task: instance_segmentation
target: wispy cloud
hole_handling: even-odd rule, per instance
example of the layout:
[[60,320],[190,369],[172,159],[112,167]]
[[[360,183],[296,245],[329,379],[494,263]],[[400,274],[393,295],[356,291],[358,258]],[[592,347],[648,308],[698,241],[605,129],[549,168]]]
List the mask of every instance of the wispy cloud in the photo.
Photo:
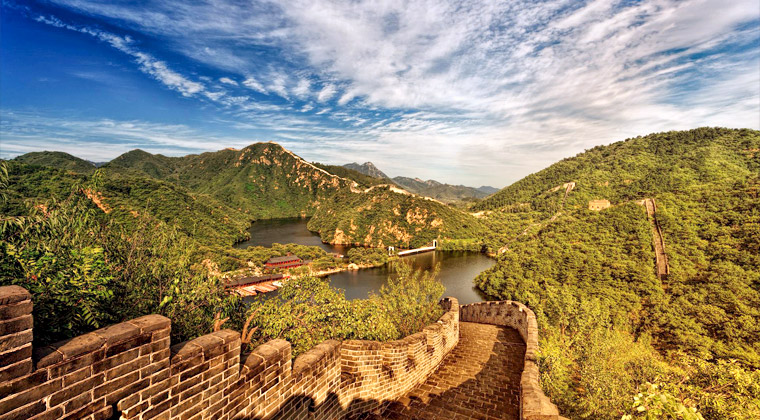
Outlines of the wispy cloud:
[[238,83],[234,80],[228,77],[222,77],[218,80],[222,83],[234,86],[238,86]]
[[490,173],[499,174],[496,183],[506,183],[593,145],[656,131],[711,125],[760,128],[760,11],[755,0],[647,0],[533,1],[475,2],[416,0],[359,1],[301,0],[187,2],[178,0],[154,0],[138,7],[130,4],[90,0],[52,0],[63,7],[153,39],[209,70],[212,82],[171,67],[129,37],[80,26],[68,25],[53,17],[39,17],[40,22],[88,34],[129,55],[142,71],[182,95],[218,103],[235,123],[269,131],[277,138],[310,145],[309,152],[320,158],[376,161],[387,172],[401,174],[421,160],[430,163],[418,176],[456,182],[486,183]]
[[127,36],[123,37],[107,32],[87,27],[79,27],[65,23],[55,17],[50,17],[40,16],[35,19],[39,22],[57,27],[75,31],[92,36],[110,45],[120,51],[133,57],[135,61],[139,66],[140,70],[156,79],[166,86],[179,92],[184,96],[192,96],[205,90],[204,84],[189,79],[170,69],[166,63],[157,59],[149,54],[139,50],[133,46],[133,40]]

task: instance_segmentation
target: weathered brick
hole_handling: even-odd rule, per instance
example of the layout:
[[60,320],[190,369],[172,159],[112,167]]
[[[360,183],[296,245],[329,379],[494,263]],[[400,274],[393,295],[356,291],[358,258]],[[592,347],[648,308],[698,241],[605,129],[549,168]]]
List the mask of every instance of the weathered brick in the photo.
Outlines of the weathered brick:
[[25,346],[8,351],[0,354],[0,366],[7,366],[20,361],[28,359],[31,360],[32,354],[32,347],[31,343],[25,344]]
[[0,407],[0,412],[5,413],[1,420],[27,420],[36,415],[43,412],[45,409],[45,401],[39,400],[24,406],[16,409],[10,412],[7,412]]
[[139,349],[134,349],[125,352],[108,357],[98,362],[93,365],[93,373],[100,373],[126,363],[131,360],[137,357],[139,353]]
[[50,396],[49,403],[52,408],[64,402],[72,399],[84,393],[87,393],[103,383],[104,379],[103,374],[92,377],[56,392]]
[[100,398],[117,391],[139,380],[139,372],[133,372],[133,373],[123,376],[119,378],[102,384],[94,389],[94,394],[95,398]]
[[85,418],[89,415],[100,410],[106,406],[104,399],[98,399],[71,413],[65,414],[59,420],[68,420],[81,419]]
[[64,358],[64,361],[48,367],[50,377],[54,378],[66,375],[66,374],[95,364],[102,360],[104,352],[102,348],[93,352],[84,354],[78,357],[71,359]]
[[4,305],[0,305],[0,319],[10,319],[28,315],[32,313],[32,304],[31,300],[25,300],[13,303]]
[[47,381],[47,370],[39,370],[14,380],[7,381],[0,383],[0,399],[40,385]]
[[20,377],[28,375],[32,372],[32,359],[27,359],[8,366],[4,366],[0,368],[0,383],[2,383],[13,380]]
[[113,407],[111,406],[106,406],[93,413],[93,415],[92,420],[103,420],[110,419],[113,415]]
[[26,389],[15,394],[6,399],[0,400],[0,413],[7,413],[32,403],[36,401],[41,400],[60,387],[61,380],[52,381]]
[[8,335],[23,331],[32,329],[33,324],[33,320],[32,315],[24,315],[16,318],[5,320],[0,321],[0,336]]
[[105,372],[107,382],[113,379],[134,371],[138,371],[149,363],[149,356],[144,356],[133,360],[110,369]]
[[0,286],[0,305],[6,305],[11,304],[22,301],[31,299],[31,295],[27,290],[20,286],[14,285],[10,285],[8,286]]
[[91,353],[102,348],[106,340],[104,340],[94,333],[89,333],[59,342],[51,345],[64,355],[64,360],[68,359],[72,359],[88,353]]
[[67,387],[72,385],[85,379],[91,376],[92,372],[91,366],[87,366],[85,367],[65,375],[62,377],[63,381],[63,387]]
[[63,415],[63,411],[62,407],[55,407],[47,410],[42,413],[38,414],[33,417],[29,418],[29,420],[57,420]]
[[150,342],[151,338],[150,334],[141,334],[124,341],[108,346],[106,352],[106,357],[109,357],[130,350],[134,349],[139,351],[139,347],[145,344]]
[[0,336],[0,352],[5,352],[11,349],[19,347],[32,342],[33,338],[33,331],[30,329],[8,335]]
[[65,414],[73,412],[81,408],[92,401],[92,395],[90,392],[86,392],[70,399],[63,404]]
[[149,315],[141,317],[128,321],[128,322],[136,327],[140,328],[140,333],[142,334],[158,330],[170,328],[171,323],[169,319],[160,315]]
[[140,329],[139,328],[127,322],[122,323],[103,328],[92,332],[103,339],[106,345],[110,346],[120,342],[126,341],[141,334]]

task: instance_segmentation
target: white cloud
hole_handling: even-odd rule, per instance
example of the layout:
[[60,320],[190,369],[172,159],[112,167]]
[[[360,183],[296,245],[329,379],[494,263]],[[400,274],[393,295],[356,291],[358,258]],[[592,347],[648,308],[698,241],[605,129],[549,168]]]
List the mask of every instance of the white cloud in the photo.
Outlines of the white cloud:
[[151,55],[134,48],[132,39],[128,36],[122,37],[96,29],[85,27],[78,27],[67,24],[54,17],[49,17],[39,16],[36,21],[57,27],[75,31],[93,36],[109,44],[120,51],[133,57],[135,61],[139,64],[141,71],[151,76],[166,86],[179,92],[184,96],[192,96],[205,90],[205,86],[201,83],[190,80],[176,72],[170,69],[166,63],[155,58]]
[[332,84],[325,84],[316,97],[319,102],[325,102],[332,98],[337,92],[336,87]]
[[[76,11],[117,19],[117,24],[164,41],[180,53],[236,77],[246,77],[242,84],[255,92],[324,103],[337,97],[337,105],[299,116],[345,124],[332,132],[333,126],[322,126],[324,133],[280,129],[315,144],[314,150],[332,150],[336,157],[349,153],[386,164],[389,172],[424,160],[441,173],[440,180],[458,182],[456,176],[469,176],[473,183],[487,183],[486,167],[504,181],[513,181],[556,160],[597,144],[655,131],[710,125],[760,128],[759,11],[756,0],[644,0],[636,2],[609,0],[570,2],[566,0],[479,2],[401,0],[336,2],[328,0],[277,0],[261,2],[159,0],[143,7],[93,0],[53,0]],[[184,95],[201,96],[207,86],[175,72],[150,55],[145,62],[130,52],[143,71]],[[283,108],[247,100],[233,105],[236,119],[255,118],[257,124]],[[128,37],[104,39],[116,48],[135,48]],[[94,31],[74,29],[101,38]],[[226,95],[218,103],[232,103]],[[260,51],[268,52],[264,65]],[[286,125],[286,119],[270,119]],[[431,145],[421,151],[418,144]]]
[[230,78],[226,77],[222,77],[218,80],[222,83],[235,86],[238,86],[238,83],[234,80]]
[[310,87],[311,83],[307,78],[301,78],[295,88],[294,87],[292,91],[294,95],[298,98],[302,99],[306,98],[311,95]]
[[253,76],[249,76],[243,81],[243,85],[253,90],[263,94],[267,94],[268,92],[264,86],[254,77]]

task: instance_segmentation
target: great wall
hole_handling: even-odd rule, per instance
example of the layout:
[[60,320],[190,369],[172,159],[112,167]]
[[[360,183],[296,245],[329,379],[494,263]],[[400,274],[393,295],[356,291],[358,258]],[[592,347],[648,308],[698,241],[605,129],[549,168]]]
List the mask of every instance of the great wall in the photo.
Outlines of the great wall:
[[328,340],[291,361],[291,345],[285,340],[271,340],[246,353],[241,352],[240,333],[230,330],[218,331],[186,342],[170,345],[171,320],[159,315],[149,315],[100,329],[47,347],[32,349],[33,324],[31,295],[19,286],[4,286],[0,288],[0,420],[42,419],[323,419],[386,418],[563,420],[556,408],[541,391],[537,361],[538,331],[534,313],[518,302],[483,302],[460,307],[455,298],[442,299],[443,316],[420,332],[396,341]]

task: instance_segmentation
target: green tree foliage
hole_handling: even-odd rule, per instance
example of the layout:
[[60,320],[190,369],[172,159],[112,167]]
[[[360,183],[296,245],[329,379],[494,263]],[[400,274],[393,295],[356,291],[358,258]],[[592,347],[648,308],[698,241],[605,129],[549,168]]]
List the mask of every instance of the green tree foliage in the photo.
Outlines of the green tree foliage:
[[474,239],[482,236],[485,228],[479,220],[467,214],[438,202],[411,195],[394,192],[390,187],[377,187],[366,193],[356,193],[349,191],[341,191],[334,196],[333,200],[323,203],[308,224],[309,230],[320,232],[323,241],[331,243],[354,243],[378,247],[392,246],[410,248],[430,245],[434,239],[444,240],[453,239]]
[[330,287],[328,280],[306,276],[289,280],[276,296],[257,299],[251,306],[247,315],[254,314],[251,324],[258,328],[254,345],[276,338],[286,339],[292,344],[294,357],[327,339],[362,339],[383,341],[397,339],[418,331],[424,326],[433,322],[443,314],[437,303],[444,290],[443,286],[431,273],[415,272],[409,265],[399,264],[397,276],[389,277],[388,284],[377,294],[362,300],[347,300],[341,290]]
[[44,151],[42,152],[31,152],[17,157],[13,160],[29,165],[46,166],[68,171],[85,174],[91,174],[96,170],[95,164],[63,152],[54,152]]
[[[85,184],[73,183],[68,196],[63,199],[34,204],[23,216],[3,215],[0,237],[0,284],[17,284],[28,289],[33,295],[35,324],[35,343],[45,344],[74,336],[99,327],[150,313],[165,314],[173,320],[172,334],[175,340],[182,340],[210,331],[214,314],[218,312],[231,313],[239,306],[239,298],[225,293],[218,280],[210,276],[207,269],[197,262],[201,253],[197,243],[171,226],[147,216],[141,217],[135,226],[126,227],[97,207],[87,194],[98,190],[102,180],[97,172],[92,181]],[[7,197],[16,194],[17,190],[3,192]],[[4,179],[3,184],[12,185]]]
[[[479,287],[492,296],[525,302],[539,314],[542,380],[549,395],[571,418],[612,419],[625,415],[686,417],[697,414],[683,408],[694,407],[707,419],[757,418],[757,390],[749,383],[756,381],[760,362],[760,244],[758,232],[760,225],[760,133],[754,130],[703,129],[655,134],[595,148],[530,176],[486,199],[476,207],[486,213],[485,222],[492,232],[485,240],[492,251],[500,250],[497,265],[475,279]],[[644,209],[634,202],[655,197],[671,273],[662,281],[655,276],[652,231]],[[590,199],[609,199],[614,206],[596,213],[586,209]],[[651,399],[645,388],[647,382],[662,385]],[[565,197],[564,183],[575,182],[575,188]],[[642,393],[635,405],[632,396]],[[742,402],[734,404],[728,395]]]
[[388,252],[382,248],[368,248],[357,247],[348,250],[347,255],[349,262],[359,265],[374,266],[379,266],[385,264],[388,260]]

